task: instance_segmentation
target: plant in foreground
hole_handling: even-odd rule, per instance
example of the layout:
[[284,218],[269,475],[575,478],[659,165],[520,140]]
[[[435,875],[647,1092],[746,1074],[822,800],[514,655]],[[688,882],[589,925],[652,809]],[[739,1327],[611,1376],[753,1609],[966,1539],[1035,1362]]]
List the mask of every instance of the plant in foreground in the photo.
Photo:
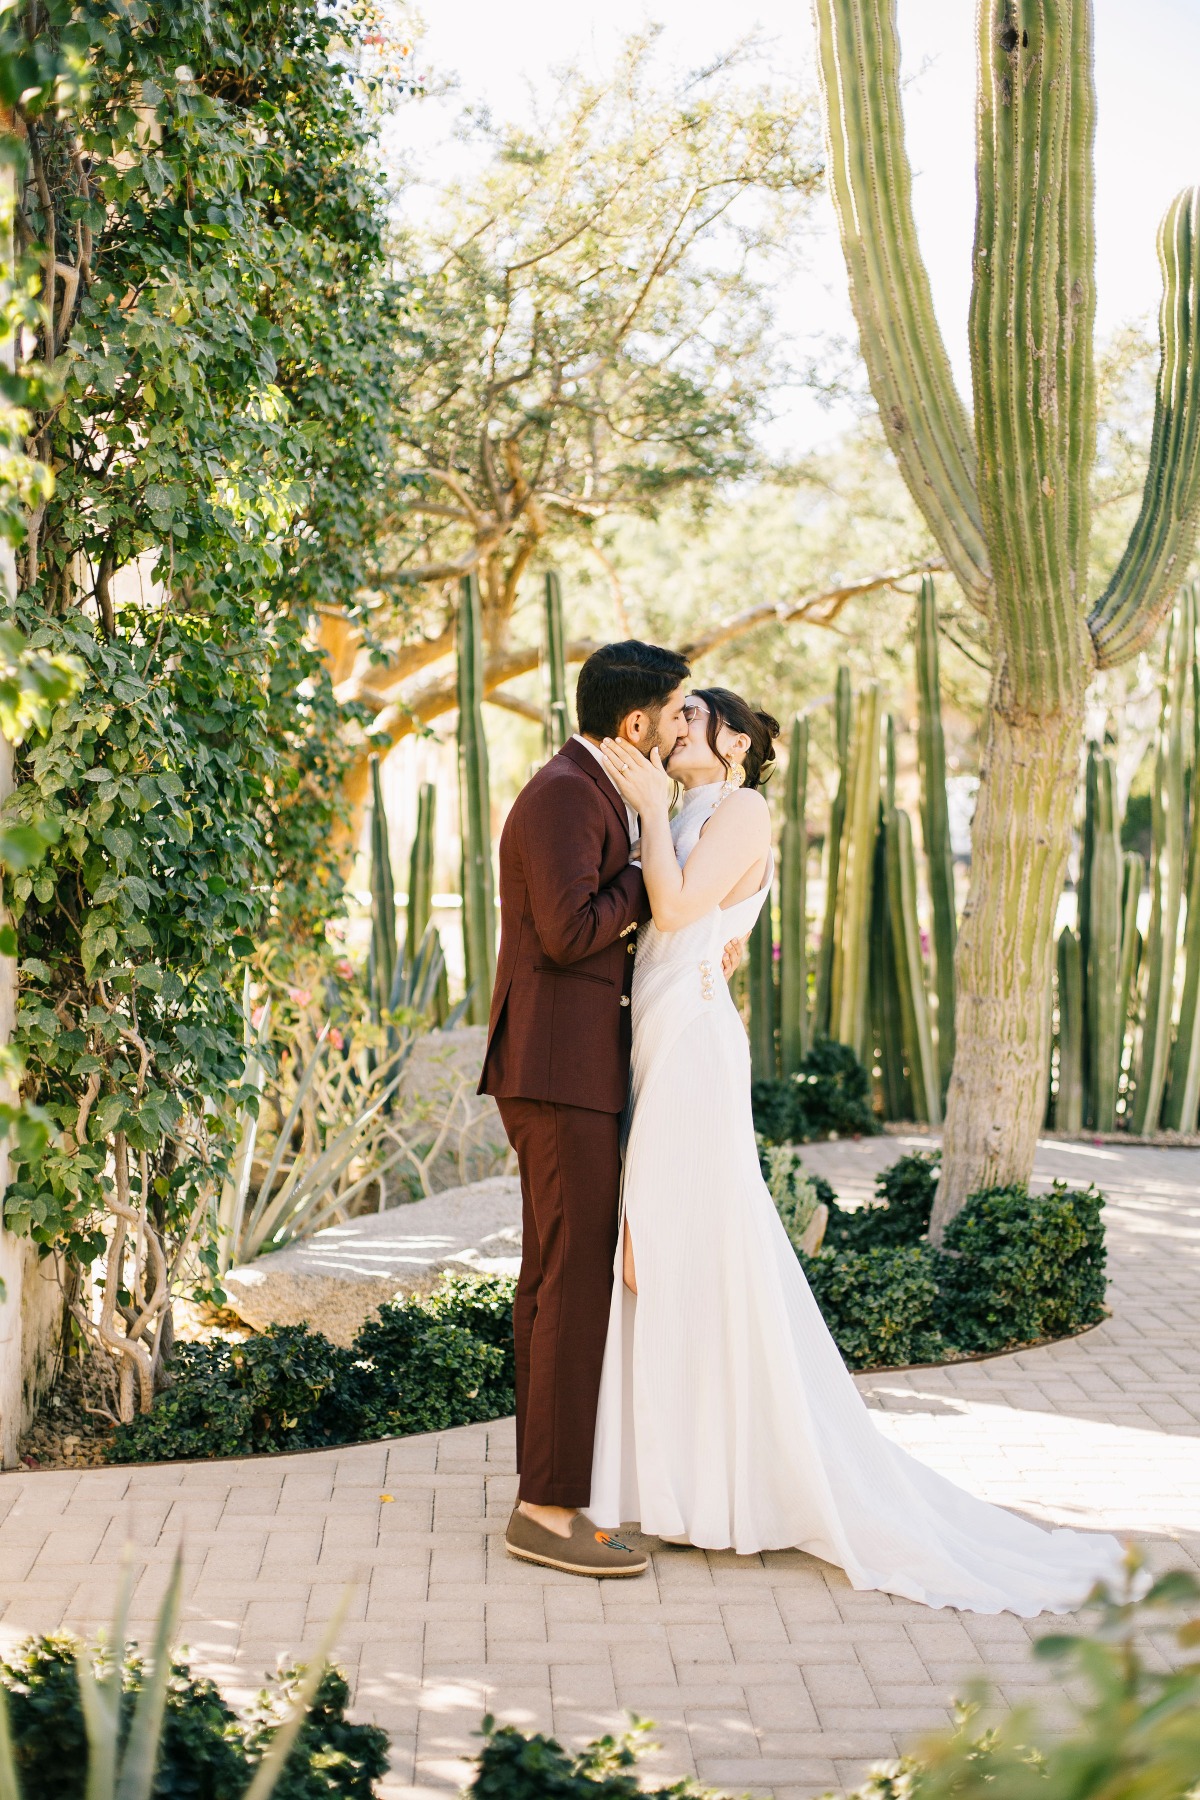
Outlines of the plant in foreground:
[[111,1635],[94,1648],[65,1633],[30,1639],[0,1664],[0,1797],[9,1800],[191,1800],[373,1800],[376,1778],[387,1769],[386,1733],[376,1726],[349,1723],[344,1716],[349,1694],[344,1677],[325,1660],[341,1618],[340,1608],[309,1667],[281,1670],[275,1692],[261,1692],[249,1721],[241,1722],[212,1682],[194,1676],[172,1649],[179,1613],[183,1566],[177,1554],[148,1663],[125,1641],[133,1568],[126,1559]]

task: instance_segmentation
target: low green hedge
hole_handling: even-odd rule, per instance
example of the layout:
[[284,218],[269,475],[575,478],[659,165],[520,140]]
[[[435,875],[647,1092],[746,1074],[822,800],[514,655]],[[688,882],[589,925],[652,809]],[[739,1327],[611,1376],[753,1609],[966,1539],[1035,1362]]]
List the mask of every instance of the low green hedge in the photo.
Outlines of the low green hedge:
[[387,1303],[363,1327],[349,1350],[302,1326],[275,1326],[239,1344],[216,1342],[178,1345],[170,1362],[171,1385],[156,1401],[152,1411],[115,1430],[105,1453],[117,1463],[234,1456],[303,1449],[439,1430],[509,1415],[515,1407],[511,1314],[515,1282],[508,1277],[447,1277],[433,1295]]
[[[247,1722],[239,1718],[212,1682],[192,1675],[186,1663],[175,1660],[168,1688],[153,1795],[161,1800],[242,1800],[282,1711],[294,1698],[301,1671],[284,1671],[275,1694],[263,1693]],[[21,1793],[37,1800],[86,1800],[89,1764],[88,1745],[77,1675],[78,1640],[66,1633],[30,1639],[0,1665],[0,1685],[5,1690],[13,1752]],[[376,1780],[388,1769],[387,1733],[379,1727],[347,1721],[348,1687],[340,1672],[330,1667],[322,1677],[308,1715],[273,1792],[272,1800],[374,1800]],[[140,1656],[129,1653],[123,1667],[122,1712],[130,1720],[146,1675]],[[100,1653],[99,1668],[111,1666]]]
[[846,1363],[857,1369],[939,1361],[955,1355],[987,1353],[1077,1332],[1104,1318],[1106,1256],[1101,1211],[1104,1199],[1094,1188],[1075,1192],[1058,1183],[1049,1193],[1032,1195],[1022,1188],[996,1188],[974,1195],[948,1227],[940,1251],[926,1239],[938,1172],[938,1153],[904,1156],[876,1179],[876,1203],[856,1209],[842,1209],[835,1200],[821,1253],[800,1260]]

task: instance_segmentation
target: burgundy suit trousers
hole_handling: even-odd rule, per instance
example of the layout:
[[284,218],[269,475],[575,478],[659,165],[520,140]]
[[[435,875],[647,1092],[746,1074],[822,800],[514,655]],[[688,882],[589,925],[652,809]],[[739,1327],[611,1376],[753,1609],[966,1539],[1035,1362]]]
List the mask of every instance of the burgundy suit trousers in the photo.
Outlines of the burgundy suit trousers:
[[535,1504],[586,1507],[590,1498],[595,1420],[610,1306],[618,1221],[620,1180],[619,1115],[538,1100],[500,1097],[496,1103],[520,1168],[523,1208],[523,1255],[514,1308],[517,1452],[520,1498]]

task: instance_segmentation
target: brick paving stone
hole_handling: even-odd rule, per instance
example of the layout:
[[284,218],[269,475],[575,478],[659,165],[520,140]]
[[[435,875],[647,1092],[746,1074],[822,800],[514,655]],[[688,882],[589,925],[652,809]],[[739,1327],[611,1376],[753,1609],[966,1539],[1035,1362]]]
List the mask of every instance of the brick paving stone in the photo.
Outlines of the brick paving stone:
[[[394,1766],[380,1788],[385,1800],[433,1800],[467,1781],[482,1713],[578,1741],[622,1725],[630,1710],[658,1721],[646,1773],[665,1780],[691,1774],[730,1791],[798,1800],[859,1781],[866,1766],[947,1717],[950,1698],[988,1670],[1003,1701],[1064,1695],[1029,1658],[1029,1643],[1048,1627],[1070,1629],[1072,1622],[936,1612],[888,1596],[855,1593],[841,1573],[796,1550],[745,1557],[647,1543],[653,1566],[639,1581],[596,1583],[514,1562],[501,1538],[514,1497],[512,1420],[419,1438],[281,1458],[143,1468],[8,1474],[0,1482],[0,1648],[63,1624],[86,1631],[109,1619],[125,1544],[136,1546],[135,1624],[147,1634],[181,1536],[187,1558],[183,1637],[196,1669],[221,1680],[232,1698],[248,1700],[280,1658],[310,1652],[349,1589],[337,1654],[352,1681],[357,1715],[375,1718],[391,1732]],[[1046,1143],[1039,1147],[1038,1179],[1094,1180],[1108,1192],[1112,1318],[1074,1341],[975,1363],[856,1377],[893,1438],[970,1489],[1039,1519],[1138,1535],[1153,1569],[1200,1564],[1200,1152]],[[810,1146],[804,1159],[849,1198],[869,1196],[875,1171],[927,1138]]]

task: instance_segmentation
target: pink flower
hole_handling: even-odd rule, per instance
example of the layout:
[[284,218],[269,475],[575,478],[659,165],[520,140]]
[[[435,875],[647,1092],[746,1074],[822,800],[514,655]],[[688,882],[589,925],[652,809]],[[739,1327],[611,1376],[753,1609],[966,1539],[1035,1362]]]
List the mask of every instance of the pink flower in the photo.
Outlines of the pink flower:
[[335,1027],[330,1029],[328,1036],[329,1041],[332,1046],[339,1051],[344,1048],[344,1037],[340,1030]]
[[253,1028],[257,1029],[262,1023],[266,1011],[266,1007],[265,1003],[261,1003],[252,1011],[251,1018],[251,1024]]
[[290,987],[287,991],[289,999],[296,1005],[300,1007],[306,1007],[310,1004],[312,996],[311,991],[305,988]]
[[343,958],[334,964],[335,973],[343,979],[351,979],[355,973],[353,963],[347,958]]

